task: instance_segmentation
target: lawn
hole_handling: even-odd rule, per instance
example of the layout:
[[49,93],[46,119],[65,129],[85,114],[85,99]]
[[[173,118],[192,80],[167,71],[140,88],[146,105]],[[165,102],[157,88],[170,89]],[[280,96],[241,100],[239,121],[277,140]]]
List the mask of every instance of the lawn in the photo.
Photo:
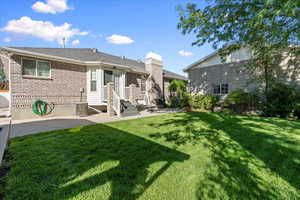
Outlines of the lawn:
[[107,200],[133,200],[137,199],[150,200],[171,200],[250,199],[280,199],[285,200],[300,199],[300,122],[273,118],[251,117],[202,112],[187,112],[102,124],[44,133],[36,135],[17,138],[11,140],[8,152],[10,170],[1,182],[5,181],[4,195],[6,200],[46,199]]

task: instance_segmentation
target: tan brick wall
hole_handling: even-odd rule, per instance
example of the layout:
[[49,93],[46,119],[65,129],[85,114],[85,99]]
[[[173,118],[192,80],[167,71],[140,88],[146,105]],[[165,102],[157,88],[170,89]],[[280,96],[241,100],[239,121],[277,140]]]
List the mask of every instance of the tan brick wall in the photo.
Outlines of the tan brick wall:
[[213,65],[215,66],[203,67],[195,68],[188,71],[188,76],[190,80],[190,86],[193,92],[203,94],[213,94],[213,86],[224,83],[229,83],[229,93],[238,89],[245,89],[249,91],[253,91],[259,87],[252,79],[250,74],[246,71],[244,67],[240,66],[244,63],[228,63],[230,64]]
[[84,88],[84,91],[82,100],[86,103],[86,67],[78,65],[71,64],[54,61],[49,61],[51,64],[51,79],[26,78],[22,75],[21,56],[13,56],[11,61],[12,91],[12,107],[13,111],[21,109],[26,109],[31,108],[32,103],[37,99],[41,99],[49,103],[53,103],[54,105],[59,107],[64,106],[71,107],[69,106],[74,106],[75,103],[80,102],[80,88]]

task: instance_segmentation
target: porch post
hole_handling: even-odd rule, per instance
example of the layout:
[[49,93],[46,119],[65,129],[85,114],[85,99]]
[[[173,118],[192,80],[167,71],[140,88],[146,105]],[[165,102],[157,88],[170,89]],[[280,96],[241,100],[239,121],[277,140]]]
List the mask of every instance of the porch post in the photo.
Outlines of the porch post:
[[130,84],[129,87],[129,100],[131,103],[135,103],[135,88],[136,88],[135,84]]
[[108,116],[112,117],[113,115],[114,117],[113,101],[113,90],[114,84],[111,82],[107,84],[107,110]]

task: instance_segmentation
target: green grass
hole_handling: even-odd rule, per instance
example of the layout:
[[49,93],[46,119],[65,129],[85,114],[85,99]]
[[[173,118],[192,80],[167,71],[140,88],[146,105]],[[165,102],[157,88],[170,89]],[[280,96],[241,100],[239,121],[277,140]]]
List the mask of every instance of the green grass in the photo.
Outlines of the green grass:
[[228,199],[280,199],[285,200],[300,199],[300,122],[272,118],[250,117],[201,112],[188,112],[102,124],[44,133],[12,139],[8,150],[10,171],[4,179],[6,183],[4,188],[5,200],[48,199],[58,200],[62,199],[91,200],[89,199],[130,200],[140,199],[147,200],[159,200]]

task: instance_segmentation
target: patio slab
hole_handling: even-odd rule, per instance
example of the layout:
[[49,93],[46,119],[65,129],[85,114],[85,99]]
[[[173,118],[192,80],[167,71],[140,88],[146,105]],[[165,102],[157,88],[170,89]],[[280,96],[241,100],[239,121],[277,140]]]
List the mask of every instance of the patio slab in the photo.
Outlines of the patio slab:
[[13,120],[12,125],[10,137],[11,138],[22,136],[44,132],[64,129],[73,128],[79,126],[83,126],[100,123],[124,120],[134,119],[142,117],[154,116],[169,113],[178,112],[181,110],[168,109],[159,110],[154,112],[148,112],[144,111],[140,113],[140,115],[126,117],[120,118],[116,117],[109,117],[106,113],[102,113],[85,117],[72,116],[64,117],[55,117],[43,118],[31,120]]

